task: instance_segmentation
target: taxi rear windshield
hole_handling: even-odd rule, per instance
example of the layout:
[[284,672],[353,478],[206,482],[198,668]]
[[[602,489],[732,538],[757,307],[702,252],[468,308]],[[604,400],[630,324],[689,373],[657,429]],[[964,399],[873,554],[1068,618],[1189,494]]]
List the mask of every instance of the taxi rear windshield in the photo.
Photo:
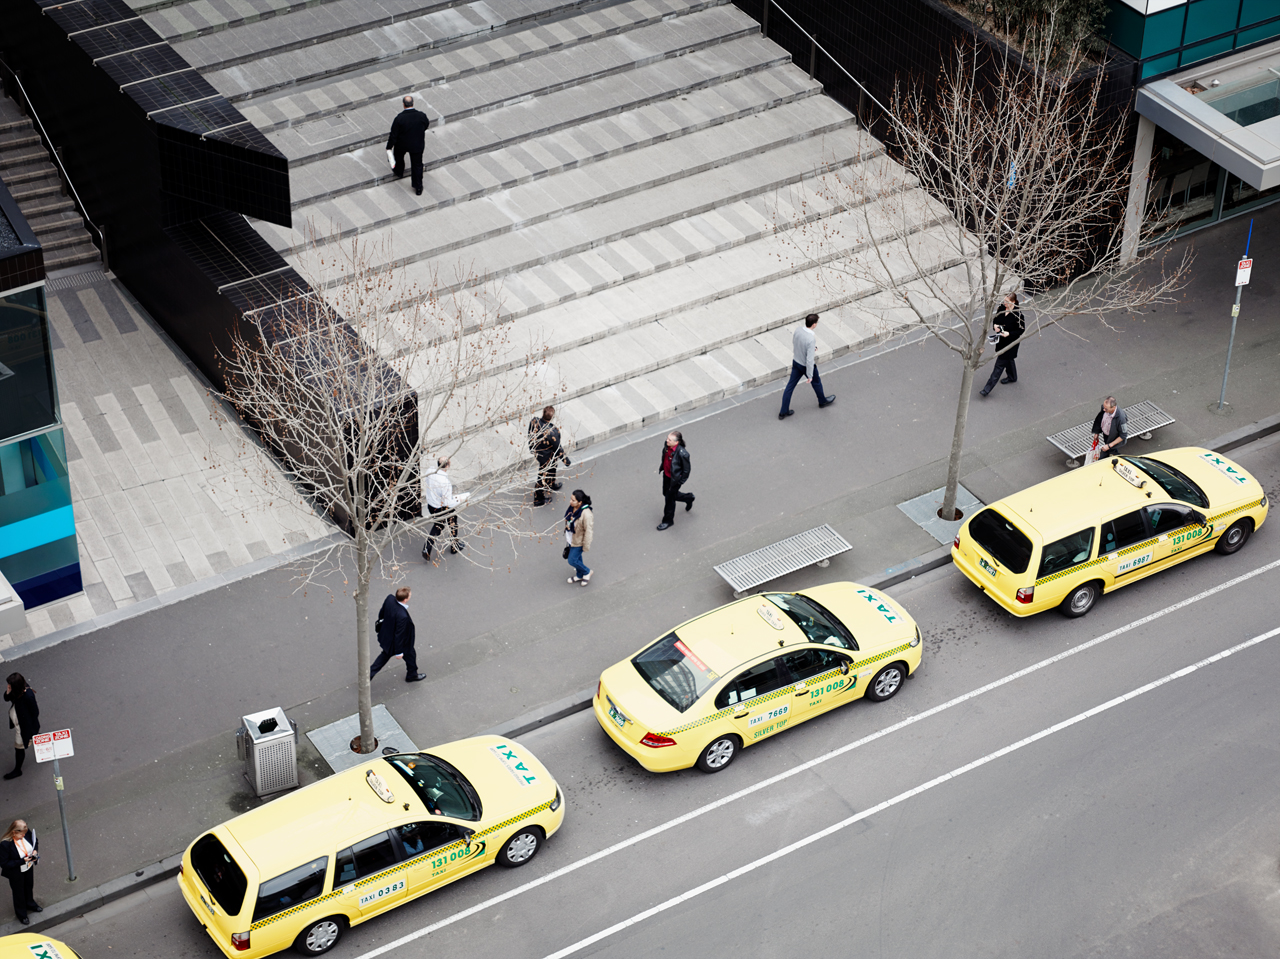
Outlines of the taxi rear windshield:
[[1031,557],[1032,545],[1028,537],[1010,521],[993,509],[985,509],[971,520],[969,527],[969,536],[1010,572],[1020,574],[1026,571]]
[[388,758],[387,762],[408,782],[431,814],[475,821],[481,817],[480,800],[472,785],[460,771],[442,759],[425,754],[407,754]]
[[1209,504],[1207,497],[1198,485],[1183,473],[1167,464],[1148,457],[1126,456],[1122,458],[1140,469],[1153,479],[1170,497],[1203,508],[1208,508]]
[[207,834],[196,842],[191,849],[192,868],[220,907],[230,916],[237,916],[241,911],[247,887],[247,881],[244,873],[217,837],[212,834]]
[[719,675],[708,667],[672,632],[633,658],[632,663],[640,674],[655,692],[678,711],[684,712],[719,679]]

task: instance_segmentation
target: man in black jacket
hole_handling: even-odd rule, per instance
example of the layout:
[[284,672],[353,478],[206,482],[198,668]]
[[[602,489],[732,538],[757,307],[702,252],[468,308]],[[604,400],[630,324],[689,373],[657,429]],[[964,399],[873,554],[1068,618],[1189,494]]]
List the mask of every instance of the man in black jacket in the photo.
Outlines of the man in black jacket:
[[681,487],[688,479],[691,474],[691,459],[680,431],[674,431],[668,435],[664,447],[659,472],[663,474],[664,509],[662,521],[657,527],[660,532],[673,526],[676,501],[685,503],[686,512],[692,509],[695,498],[694,493],[681,493]]
[[393,120],[386,149],[392,152],[394,159],[393,172],[397,178],[402,178],[404,173],[404,156],[407,151],[411,162],[411,181],[416,194],[421,195],[423,191],[423,168],[422,161],[425,144],[425,133],[429,127],[429,120],[423,112],[413,108],[413,97],[407,94],[403,99],[403,111]]
[[371,666],[370,679],[395,656],[402,655],[407,669],[406,682],[417,682],[427,678],[417,670],[415,643],[417,631],[406,607],[412,593],[409,588],[403,587],[386,597],[379,614],[375,627],[381,651]]
[[994,335],[998,337],[993,345],[998,350],[1004,350],[997,356],[992,374],[981,392],[982,397],[986,397],[998,382],[1012,384],[1017,382],[1016,360],[1019,349],[1019,341],[1025,330],[1025,324],[1019,309],[1019,300],[1016,293],[1009,292],[998,309],[994,320],[996,327]]
[[547,405],[540,416],[533,418],[529,424],[528,437],[529,446],[538,463],[538,476],[533,506],[542,506],[552,498],[553,491],[561,489],[562,485],[557,479],[558,462],[562,460],[567,468],[571,463],[563,449],[560,431],[553,423],[555,408]]

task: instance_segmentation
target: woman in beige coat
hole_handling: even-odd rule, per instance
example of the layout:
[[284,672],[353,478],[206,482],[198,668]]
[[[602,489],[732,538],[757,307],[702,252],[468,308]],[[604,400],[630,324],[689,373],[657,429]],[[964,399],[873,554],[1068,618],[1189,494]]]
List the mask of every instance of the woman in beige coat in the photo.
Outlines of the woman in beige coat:
[[567,546],[567,561],[576,573],[567,582],[585,587],[589,585],[592,571],[582,560],[583,553],[590,550],[593,534],[593,511],[591,505],[591,499],[583,490],[573,490],[565,516],[565,535]]

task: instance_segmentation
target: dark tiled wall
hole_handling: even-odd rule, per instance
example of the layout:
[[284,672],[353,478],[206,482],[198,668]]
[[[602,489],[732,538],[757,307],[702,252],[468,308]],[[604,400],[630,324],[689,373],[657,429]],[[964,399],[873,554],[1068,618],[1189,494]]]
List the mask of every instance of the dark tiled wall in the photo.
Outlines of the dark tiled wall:
[[36,282],[46,277],[41,246],[6,186],[0,181],[0,216],[4,221],[6,242],[0,250],[0,293]]

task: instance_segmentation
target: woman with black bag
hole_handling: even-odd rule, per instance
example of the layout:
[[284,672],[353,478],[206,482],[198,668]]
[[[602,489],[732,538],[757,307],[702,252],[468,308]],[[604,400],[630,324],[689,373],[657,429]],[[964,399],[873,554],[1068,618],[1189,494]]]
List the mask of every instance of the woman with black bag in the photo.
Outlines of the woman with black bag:
[[582,560],[582,554],[590,549],[593,535],[593,514],[591,498],[581,489],[573,491],[564,517],[566,544],[563,555],[576,574],[568,579],[568,583],[585,587],[589,585],[592,571]]
[[8,676],[4,699],[10,703],[9,714],[9,725],[14,731],[15,757],[15,766],[12,771],[3,775],[3,779],[10,780],[21,776],[27,748],[34,736],[40,731],[39,720],[39,711],[34,692],[20,673],[14,672]]
[[34,868],[39,859],[38,842],[35,831],[29,829],[24,820],[15,820],[0,840],[0,874],[9,880],[11,888],[15,913],[22,925],[30,925],[28,911],[43,912],[42,908],[33,898]]

